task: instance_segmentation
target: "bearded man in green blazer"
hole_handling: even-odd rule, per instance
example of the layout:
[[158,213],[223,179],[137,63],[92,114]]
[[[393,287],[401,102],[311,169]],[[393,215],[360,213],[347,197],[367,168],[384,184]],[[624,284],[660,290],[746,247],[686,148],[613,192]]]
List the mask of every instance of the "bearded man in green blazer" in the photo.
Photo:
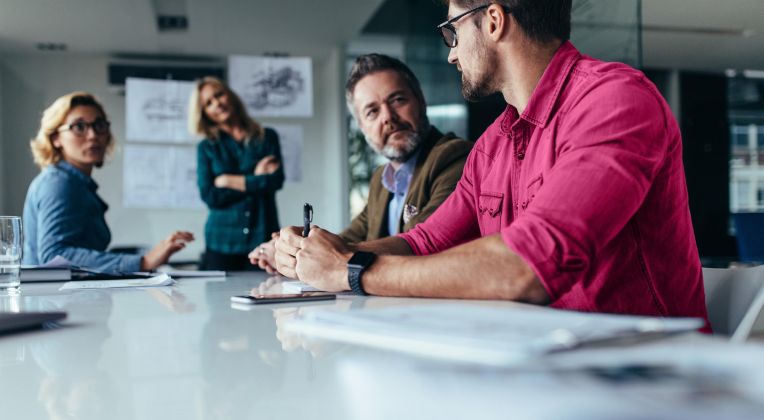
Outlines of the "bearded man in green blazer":
[[[379,54],[367,54],[357,58],[346,83],[346,97],[348,106],[371,148],[389,161],[376,169],[370,182],[368,202],[364,209],[339,236],[345,241],[352,243],[377,239],[407,231],[428,218],[453,191],[462,174],[462,170],[473,143],[458,138],[452,133],[444,134],[430,124],[426,114],[426,103],[418,80],[408,67],[398,59]],[[275,272],[273,240],[257,247],[249,255],[251,262],[270,272]]]

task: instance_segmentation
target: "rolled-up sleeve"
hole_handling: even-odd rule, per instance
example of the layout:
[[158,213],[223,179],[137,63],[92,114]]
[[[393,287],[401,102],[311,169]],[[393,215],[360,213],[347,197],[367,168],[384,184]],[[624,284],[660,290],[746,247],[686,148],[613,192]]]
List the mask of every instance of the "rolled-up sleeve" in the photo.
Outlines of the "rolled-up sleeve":
[[416,255],[427,255],[437,253],[480,237],[480,233],[473,196],[473,171],[475,164],[475,148],[468,158],[462,175],[453,192],[431,216],[411,230],[398,236],[405,240]]
[[[535,271],[553,301],[571,289],[582,273],[590,267],[599,250],[606,246],[626,225],[641,206],[666,155],[668,146],[664,114],[663,124],[656,124],[655,113],[661,110],[660,102],[643,85],[644,81],[636,79],[624,84],[622,80],[612,85],[605,79],[581,95],[580,99],[571,106],[566,116],[557,121],[559,133],[566,133],[558,138],[557,161],[544,179],[544,183],[523,215],[501,232],[503,239],[510,249],[521,256]],[[603,110],[602,114],[587,112],[593,109]]]

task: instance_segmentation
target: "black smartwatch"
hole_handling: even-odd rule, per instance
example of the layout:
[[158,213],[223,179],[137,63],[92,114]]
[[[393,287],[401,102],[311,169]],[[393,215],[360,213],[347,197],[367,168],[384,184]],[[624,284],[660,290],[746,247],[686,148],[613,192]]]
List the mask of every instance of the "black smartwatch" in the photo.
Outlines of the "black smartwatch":
[[358,295],[368,295],[364,290],[362,285],[361,278],[362,273],[373,263],[376,258],[376,254],[369,252],[360,251],[355,252],[347,264],[348,270],[348,279],[351,290]]

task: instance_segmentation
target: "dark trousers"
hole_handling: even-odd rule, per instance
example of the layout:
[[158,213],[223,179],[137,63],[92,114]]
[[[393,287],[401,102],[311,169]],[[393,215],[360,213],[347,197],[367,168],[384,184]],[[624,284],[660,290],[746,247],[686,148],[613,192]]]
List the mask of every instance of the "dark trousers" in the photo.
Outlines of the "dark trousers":
[[202,257],[200,265],[200,270],[212,270],[237,271],[260,270],[256,265],[250,264],[247,254],[226,254],[213,251],[206,249]]

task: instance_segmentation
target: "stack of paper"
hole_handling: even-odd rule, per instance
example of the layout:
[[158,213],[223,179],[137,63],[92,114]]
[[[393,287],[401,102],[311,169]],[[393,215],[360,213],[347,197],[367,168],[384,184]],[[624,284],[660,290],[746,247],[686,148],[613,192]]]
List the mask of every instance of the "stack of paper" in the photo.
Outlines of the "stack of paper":
[[312,311],[285,324],[286,330],[327,339],[450,360],[499,366],[511,365],[535,356],[576,348],[589,344],[614,344],[622,340],[695,330],[704,326],[704,320],[695,318],[654,318],[573,312],[519,305],[511,308],[498,308],[461,304],[426,305],[342,312],[324,311]]
[[175,280],[170,276],[166,274],[162,274],[149,278],[140,278],[113,280],[74,281],[67,282],[58,290],[92,289],[109,288],[147,287],[162,286],[168,286],[174,284]]

